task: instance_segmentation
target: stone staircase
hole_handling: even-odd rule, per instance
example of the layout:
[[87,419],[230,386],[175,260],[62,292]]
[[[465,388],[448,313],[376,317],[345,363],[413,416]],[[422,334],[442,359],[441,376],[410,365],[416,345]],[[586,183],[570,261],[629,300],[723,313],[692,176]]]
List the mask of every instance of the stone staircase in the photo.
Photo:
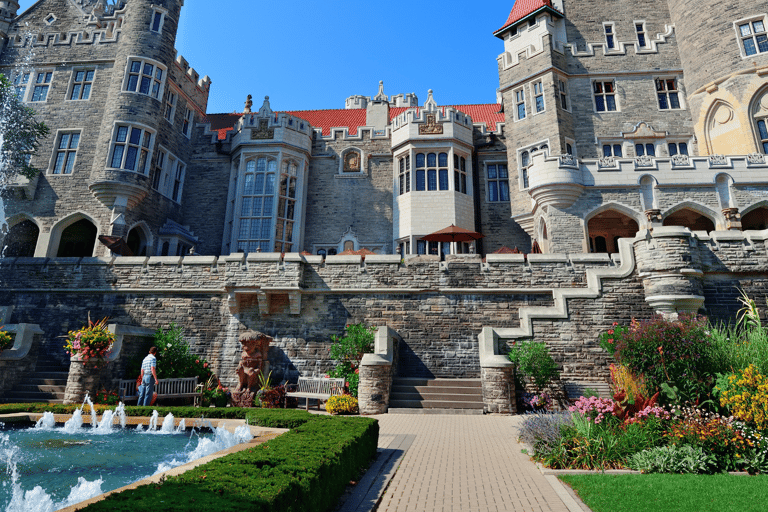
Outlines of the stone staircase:
[[34,374],[23,382],[18,384],[12,388],[0,398],[0,403],[29,403],[34,402],[63,403],[69,369],[56,360],[41,353],[38,359]]
[[460,414],[483,414],[483,408],[482,387],[480,379],[447,379],[443,378],[433,379],[396,377],[393,381],[388,412],[398,414],[406,413],[437,414],[443,413]]

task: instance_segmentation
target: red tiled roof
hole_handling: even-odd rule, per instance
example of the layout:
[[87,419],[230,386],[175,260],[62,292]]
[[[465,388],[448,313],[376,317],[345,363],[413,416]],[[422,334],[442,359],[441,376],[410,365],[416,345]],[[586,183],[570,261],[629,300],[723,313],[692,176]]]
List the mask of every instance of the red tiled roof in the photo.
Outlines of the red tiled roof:
[[513,7],[507,20],[503,27],[494,32],[494,35],[498,35],[503,30],[507,28],[535,12],[536,12],[544,8],[549,8],[556,12],[552,5],[551,0],[515,0]]
[[[286,113],[306,121],[313,127],[322,129],[323,135],[330,135],[332,128],[348,128],[349,134],[355,136],[358,132],[358,128],[366,125],[366,109],[324,109],[326,110],[287,111]],[[450,106],[470,116],[475,124],[481,123],[486,125],[488,130],[495,131],[499,122],[504,122],[504,114],[500,112],[501,106],[497,104],[477,104],[475,105],[454,105]],[[228,131],[232,130],[242,115],[238,113],[230,114],[208,114],[207,119],[211,126],[211,131],[218,131],[218,140],[224,140]],[[407,110],[413,107],[392,107],[390,111],[390,121]]]

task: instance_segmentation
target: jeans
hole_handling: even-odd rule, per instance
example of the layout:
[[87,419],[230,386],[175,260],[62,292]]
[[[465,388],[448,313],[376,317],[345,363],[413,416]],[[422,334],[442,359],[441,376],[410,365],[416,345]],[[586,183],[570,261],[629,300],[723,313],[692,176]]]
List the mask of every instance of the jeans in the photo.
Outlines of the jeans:
[[154,391],[154,379],[151,374],[148,376],[144,376],[138,390],[139,396],[137,405],[142,406],[149,406],[151,403]]

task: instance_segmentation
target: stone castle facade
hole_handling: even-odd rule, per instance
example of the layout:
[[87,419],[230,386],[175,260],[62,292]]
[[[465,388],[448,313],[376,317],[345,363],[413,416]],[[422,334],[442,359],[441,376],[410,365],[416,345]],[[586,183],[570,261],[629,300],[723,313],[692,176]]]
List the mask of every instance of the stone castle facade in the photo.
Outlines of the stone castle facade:
[[[600,380],[606,362],[595,342],[601,329],[634,316],[701,310],[724,318],[735,310],[737,284],[759,299],[765,296],[768,271],[764,229],[768,226],[768,9],[742,0],[644,1],[516,0],[506,23],[493,34],[500,39],[498,104],[440,106],[431,90],[422,105],[415,94],[386,95],[382,83],[375,97],[349,96],[343,109],[305,111],[273,110],[268,98],[254,104],[249,97],[241,114],[206,113],[211,80],[201,76],[173,49],[182,0],[43,0],[19,16],[15,0],[0,0],[0,33],[4,38],[0,70],[12,79],[20,98],[52,129],[31,162],[44,171],[34,180],[17,179],[5,197],[9,228],[0,274],[7,314],[17,323],[38,323],[53,336],[65,331],[91,310],[149,328],[174,322],[186,325],[197,346],[225,374],[234,368],[239,330],[256,329],[276,338],[270,362],[284,376],[327,370],[327,341],[350,320],[391,327],[399,338],[398,371],[404,375],[479,377],[507,367],[496,358],[506,341],[533,336],[550,344],[568,379],[578,383]],[[486,235],[478,244],[425,242],[422,237],[452,224]],[[535,240],[544,255],[491,254],[505,246],[530,252]],[[334,256],[366,248],[375,255]],[[80,313],[78,319],[64,319],[63,311]]]

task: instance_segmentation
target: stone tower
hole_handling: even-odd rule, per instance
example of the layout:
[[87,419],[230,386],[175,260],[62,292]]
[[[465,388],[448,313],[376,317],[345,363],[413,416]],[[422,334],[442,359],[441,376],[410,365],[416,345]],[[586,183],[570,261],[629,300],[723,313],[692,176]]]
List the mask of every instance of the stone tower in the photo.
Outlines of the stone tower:
[[0,35],[3,39],[7,38],[8,30],[12,21],[15,17],[20,6],[16,0],[0,0]]
[[[120,9],[108,10],[102,14],[95,8],[92,17],[99,23],[115,23],[121,29],[120,41],[116,55],[98,142],[92,170],[90,190],[104,205],[112,210],[110,235],[125,236],[128,228],[126,214],[136,207],[152,190],[152,164],[157,155],[153,155],[153,149],[165,136],[164,102],[170,82],[170,74],[175,58],[175,42],[179,18],[183,0],[131,0]],[[165,145],[173,144],[162,140]]]

